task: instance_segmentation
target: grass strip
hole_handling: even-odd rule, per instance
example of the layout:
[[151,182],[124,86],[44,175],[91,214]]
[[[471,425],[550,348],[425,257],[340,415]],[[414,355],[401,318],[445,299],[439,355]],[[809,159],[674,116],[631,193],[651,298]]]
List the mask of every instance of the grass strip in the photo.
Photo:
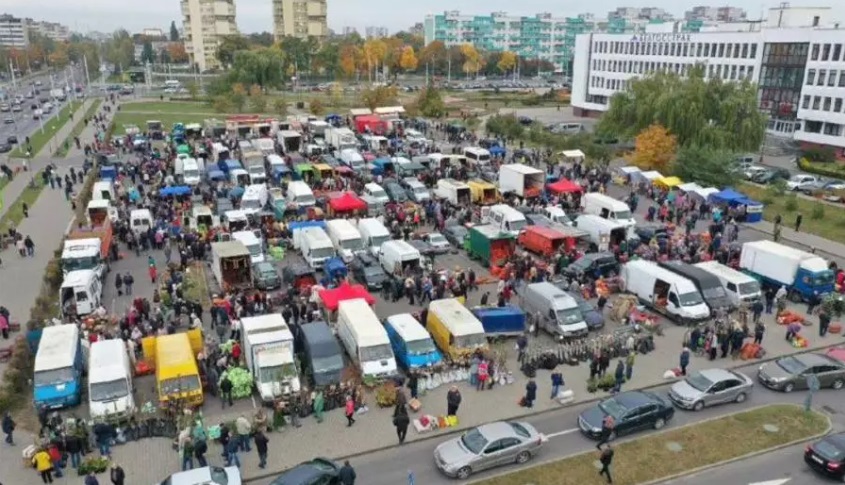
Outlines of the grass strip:
[[[23,209],[24,203],[31,209],[40,195],[44,187],[42,172],[32,173],[32,180],[18,198],[14,201],[0,220],[0,232],[6,233],[11,226],[17,228],[24,218]],[[17,175],[20,176],[28,176],[32,172],[28,172]]]
[[55,117],[44,120],[43,125],[44,129],[38,128],[30,137],[31,152],[29,156],[26,155],[27,151],[25,146],[19,144],[9,155],[12,158],[34,158],[64,126],[69,121],[76,110],[81,106],[81,102],[71,100],[59,112]]
[[792,226],[798,213],[802,214],[801,231],[819,236],[834,241],[845,241],[845,208],[810,200],[789,192],[780,195],[772,193],[769,189],[751,184],[744,183],[740,185],[740,190],[750,198],[764,203],[763,219],[773,223],[777,215],[781,215],[783,223],[788,227]]
[[[801,407],[788,404],[775,404],[625,442],[614,446],[615,452],[611,470],[615,484],[620,485],[643,483],[667,477],[703,466],[714,464],[823,433],[828,427],[828,418],[816,412],[805,413]],[[553,462],[479,481],[485,485],[585,485],[605,483],[604,477],[598,476],[598,452],[592,451]],[[682,446],[681,451],[671,451],[668,446],[671,442]],[[765,431],[764,424],[778,427],[776,432]]]
[[95,99],[93,103],[88,108],[81,119],[77,120],[76,124],[69,135],[61,145],[55,151],[54,156],[63,158],[66,157],[71,147],[75,145],[74,138],[80,136],[86,125],[85,120],[88,119],[90,121],[96,113],[103,101],[99,99]]

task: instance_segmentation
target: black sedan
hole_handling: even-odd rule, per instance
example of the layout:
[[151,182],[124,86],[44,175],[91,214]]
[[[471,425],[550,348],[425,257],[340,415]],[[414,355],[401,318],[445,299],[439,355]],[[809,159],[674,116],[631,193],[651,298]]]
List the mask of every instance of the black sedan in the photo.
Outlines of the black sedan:
[[338,465],[330,460],[325,458],[316,458],[310,461],[302,463],[287,471],[272,481],[269,485],[309,485],[320,484],[333,485],[340,484],[339,475],[340,469]]
[[13,147],[12,146],[12,145],[8,143],[4,143],[0,142],[0,153],[6,153],[11,151]]
[[380,290],[388,277],[378,262],[369,254],[363,253],[350,263],[350,268],[354,279],[371,290]]
[[442,232],[443,235],[451,245],[457,248],[463,248],[465,239],[468,235],[468,231],[465,226],[459,225],[454,225],[450,226],[447,226]]
[[845,433],[840,433],[827,436],[817,442],[807,446],[804,455],[805,462],[814,470],[829,477],[842,481],[845,479]]
[[647,429],[661,429],[673,417],[675,410],[669,401],[651,392],[645,391],[627,391],[607,399],[584,411],[579,417],[578,423],[580,431],[590,438],[597,439],[601,437],[602,424],[606,416],[611,416],[616,423],[609,439],[614,439],[619,436]]
[[407,241],[410,245],[417,249],[422,256],[432,256],[437,254],[437,252],[431,245],[424,241],[420,239],[412,239]]

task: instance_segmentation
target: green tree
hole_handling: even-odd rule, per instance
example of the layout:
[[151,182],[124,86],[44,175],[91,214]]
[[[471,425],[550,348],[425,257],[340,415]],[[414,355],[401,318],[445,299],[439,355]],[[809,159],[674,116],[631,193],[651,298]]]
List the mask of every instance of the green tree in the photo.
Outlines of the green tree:
[[278,46],[280,51],[284,53],[285,63],[285,72],[292,75],[310,72],[312,68],[312,59],[318,51],[319,43],[316,38],[310,37],[303,39],[295,37],[284,37],[280,42]]
[[216,96],[212,101],[212,106],[215,111],[219,113],[231,113],[234,109],[235,106],[231,98],[227,96]]
[[288,105],[287,101],[283,98],[277,98],[273,100],[272,106],[274,113],[280,116],[287,116],[288,110]]
[[264,32],[248,34],[247,39],[250,44],[256,46],[269,47],[274,44],[274,38],[272,33],[264,31]]
[[140,56],[140,61],[145,64],[148,63],[153,64],[156,60],[156,56],[154,51],[150,39],[145,39],[143,45],[142,50]]
[[676,137],[679,146],[701,146],[741,152],[758,150],[765,134],[766,116],[758,109],[757,87],[749,82],[723,82],[718,78],[706,80],[703,66],[695,66],[685,78],[671,73],[657,73],[641,78],[631,80],[627,90],[616,94],[611,98],[609,111],[603,116],[598,128],[600,133],[631,139],[653,124],[660,124]]
[[433,118],[440,118],[446,115],[446,106],[441,93],[438,89],[430,85],[423,89],[417,99],[417,105],[419,112],[422,116]]
[[367,107],[372,110],[378,107],[393,106],[397,104],[397,98],[398,92],[395,86],[378,86],[362,90],[360,94],[361,102]]
[[192,99],[196,99],[199,95],[200,93],[200,89],[199,85],[195,82],[191,81],[186,84],[186,88],[189,94],[189,95]]
[[170,64],[172,61],[171,57],[170,59],[170,54],[167,48],[163,48],[159,51],[158,58],[161,64]]
[[313,98],[308,102],[309,107],[309,111],[312,115],[317,116],[322,116],[325,112],[325,107],[322,101],[317,98]]
[[720,187],[730,184],[733,180],[737,180],[739,175],[734,162],[736,154],[728,150],[707,147],[687,146],[679,149],[675,158],[673,173],[686,182],[695,182],[706,187]]
[[173,42],[179,41],[180,38],[179,31],[176,25],[175,21],[172,21],[170,26],[170,30],[169,37],[170,41]]
[[113,34],[111,39],[104,43],[103,48],[105,60],[114,66],[115,72],[119,73],[123,69],[127,68],[133,64],[135,53],[134,41],[126,30],[118,30]]
[[262,95],[250,96],[250,107],[253,112],[258,113],[265,113],[267,110],[268,101],[266,96]]
[[271,88],[281,88],[284,84],[283,71],[284,61],[281,51],[275,48],[259,48],[251,50],[236,51],[234,57],[228,77],[232,83],[241,83],[245,85],[257,85],[264,89]]
[[222,65],[227,67],[233,64],[236,52],[249,50],[249,41],[243,36],[235,34],[225,36],[221,39],[217,49],[216,56]]
[[515,115],[511,114],[505,115],[496,115],[489,118],[486,123],[486,128],[489,133],[498,136],[508,139],[513,140],[521,138],[525,132],[525,128],[519,121]]

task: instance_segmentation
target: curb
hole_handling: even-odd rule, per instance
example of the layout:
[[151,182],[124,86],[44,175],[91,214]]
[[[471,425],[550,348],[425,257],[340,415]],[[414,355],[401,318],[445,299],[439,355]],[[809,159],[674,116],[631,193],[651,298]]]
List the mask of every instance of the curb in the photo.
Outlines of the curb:
[[[526,414],[512,415],[500,418],[499,421],[504,421],[530,418],[547,414],[576,406],[598,402],[606,398],[608,396],[596,396],[586,400],[575,402],[548,409]],[[438,439],[445,439],[463,432],[473,426],[458,426],[442,433],[429,434],[413,440],[405,440],[408,445]],[[338,462],[370,454],[383,452],[397,447],[393,444],[331,458]],[[297,465],[292,465],[273,472],[264,472],[259,475],[241,479],[243,483],[247,483],[273,477],[292,468]],[[742,365],[724,367],[728,370],[747,366],[759,365],[773,361],[783,356],[773,356],[753,361],[741,361]],[[815,349],[803,349],[787,355],[794,355],[815,352],[821,352],[842,345],[843,341]],[[665,380],[661,382],[636,388],[629,390],[649,390],[666,385],[675,381]],[[687,426],[709,421],[716,418],[711,418],[688,425]],[[767,406],[762,405],[749,409],[751,410]],[[662,481],[669,479],[663,477]],[[829,429],[823,434],[828,434]]]

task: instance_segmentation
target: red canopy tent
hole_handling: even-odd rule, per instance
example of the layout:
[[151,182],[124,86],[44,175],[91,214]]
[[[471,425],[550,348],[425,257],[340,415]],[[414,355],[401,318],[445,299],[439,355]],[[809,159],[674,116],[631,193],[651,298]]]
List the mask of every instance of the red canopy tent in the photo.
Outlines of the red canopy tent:
[[556,194],[567,193],[579,193],[583,191],[582,187],[578,184],[570,180],[563,178],[551,184],[547,185],[547,189],[552,192]]
[[326,289],[320,290],[318,294],[324,305],[330,311],[337,311],[340,301],[350,300],[360,298],[364,299],[368,305],[375,305],[375,298],[361,285],[355,284],[343,283],[335,289]]
[[355,195],[349,192],[347,192],[337,197],[331,198],[329,201],[330,208],[335,212],[352,212],[367,209],[367,204]]

